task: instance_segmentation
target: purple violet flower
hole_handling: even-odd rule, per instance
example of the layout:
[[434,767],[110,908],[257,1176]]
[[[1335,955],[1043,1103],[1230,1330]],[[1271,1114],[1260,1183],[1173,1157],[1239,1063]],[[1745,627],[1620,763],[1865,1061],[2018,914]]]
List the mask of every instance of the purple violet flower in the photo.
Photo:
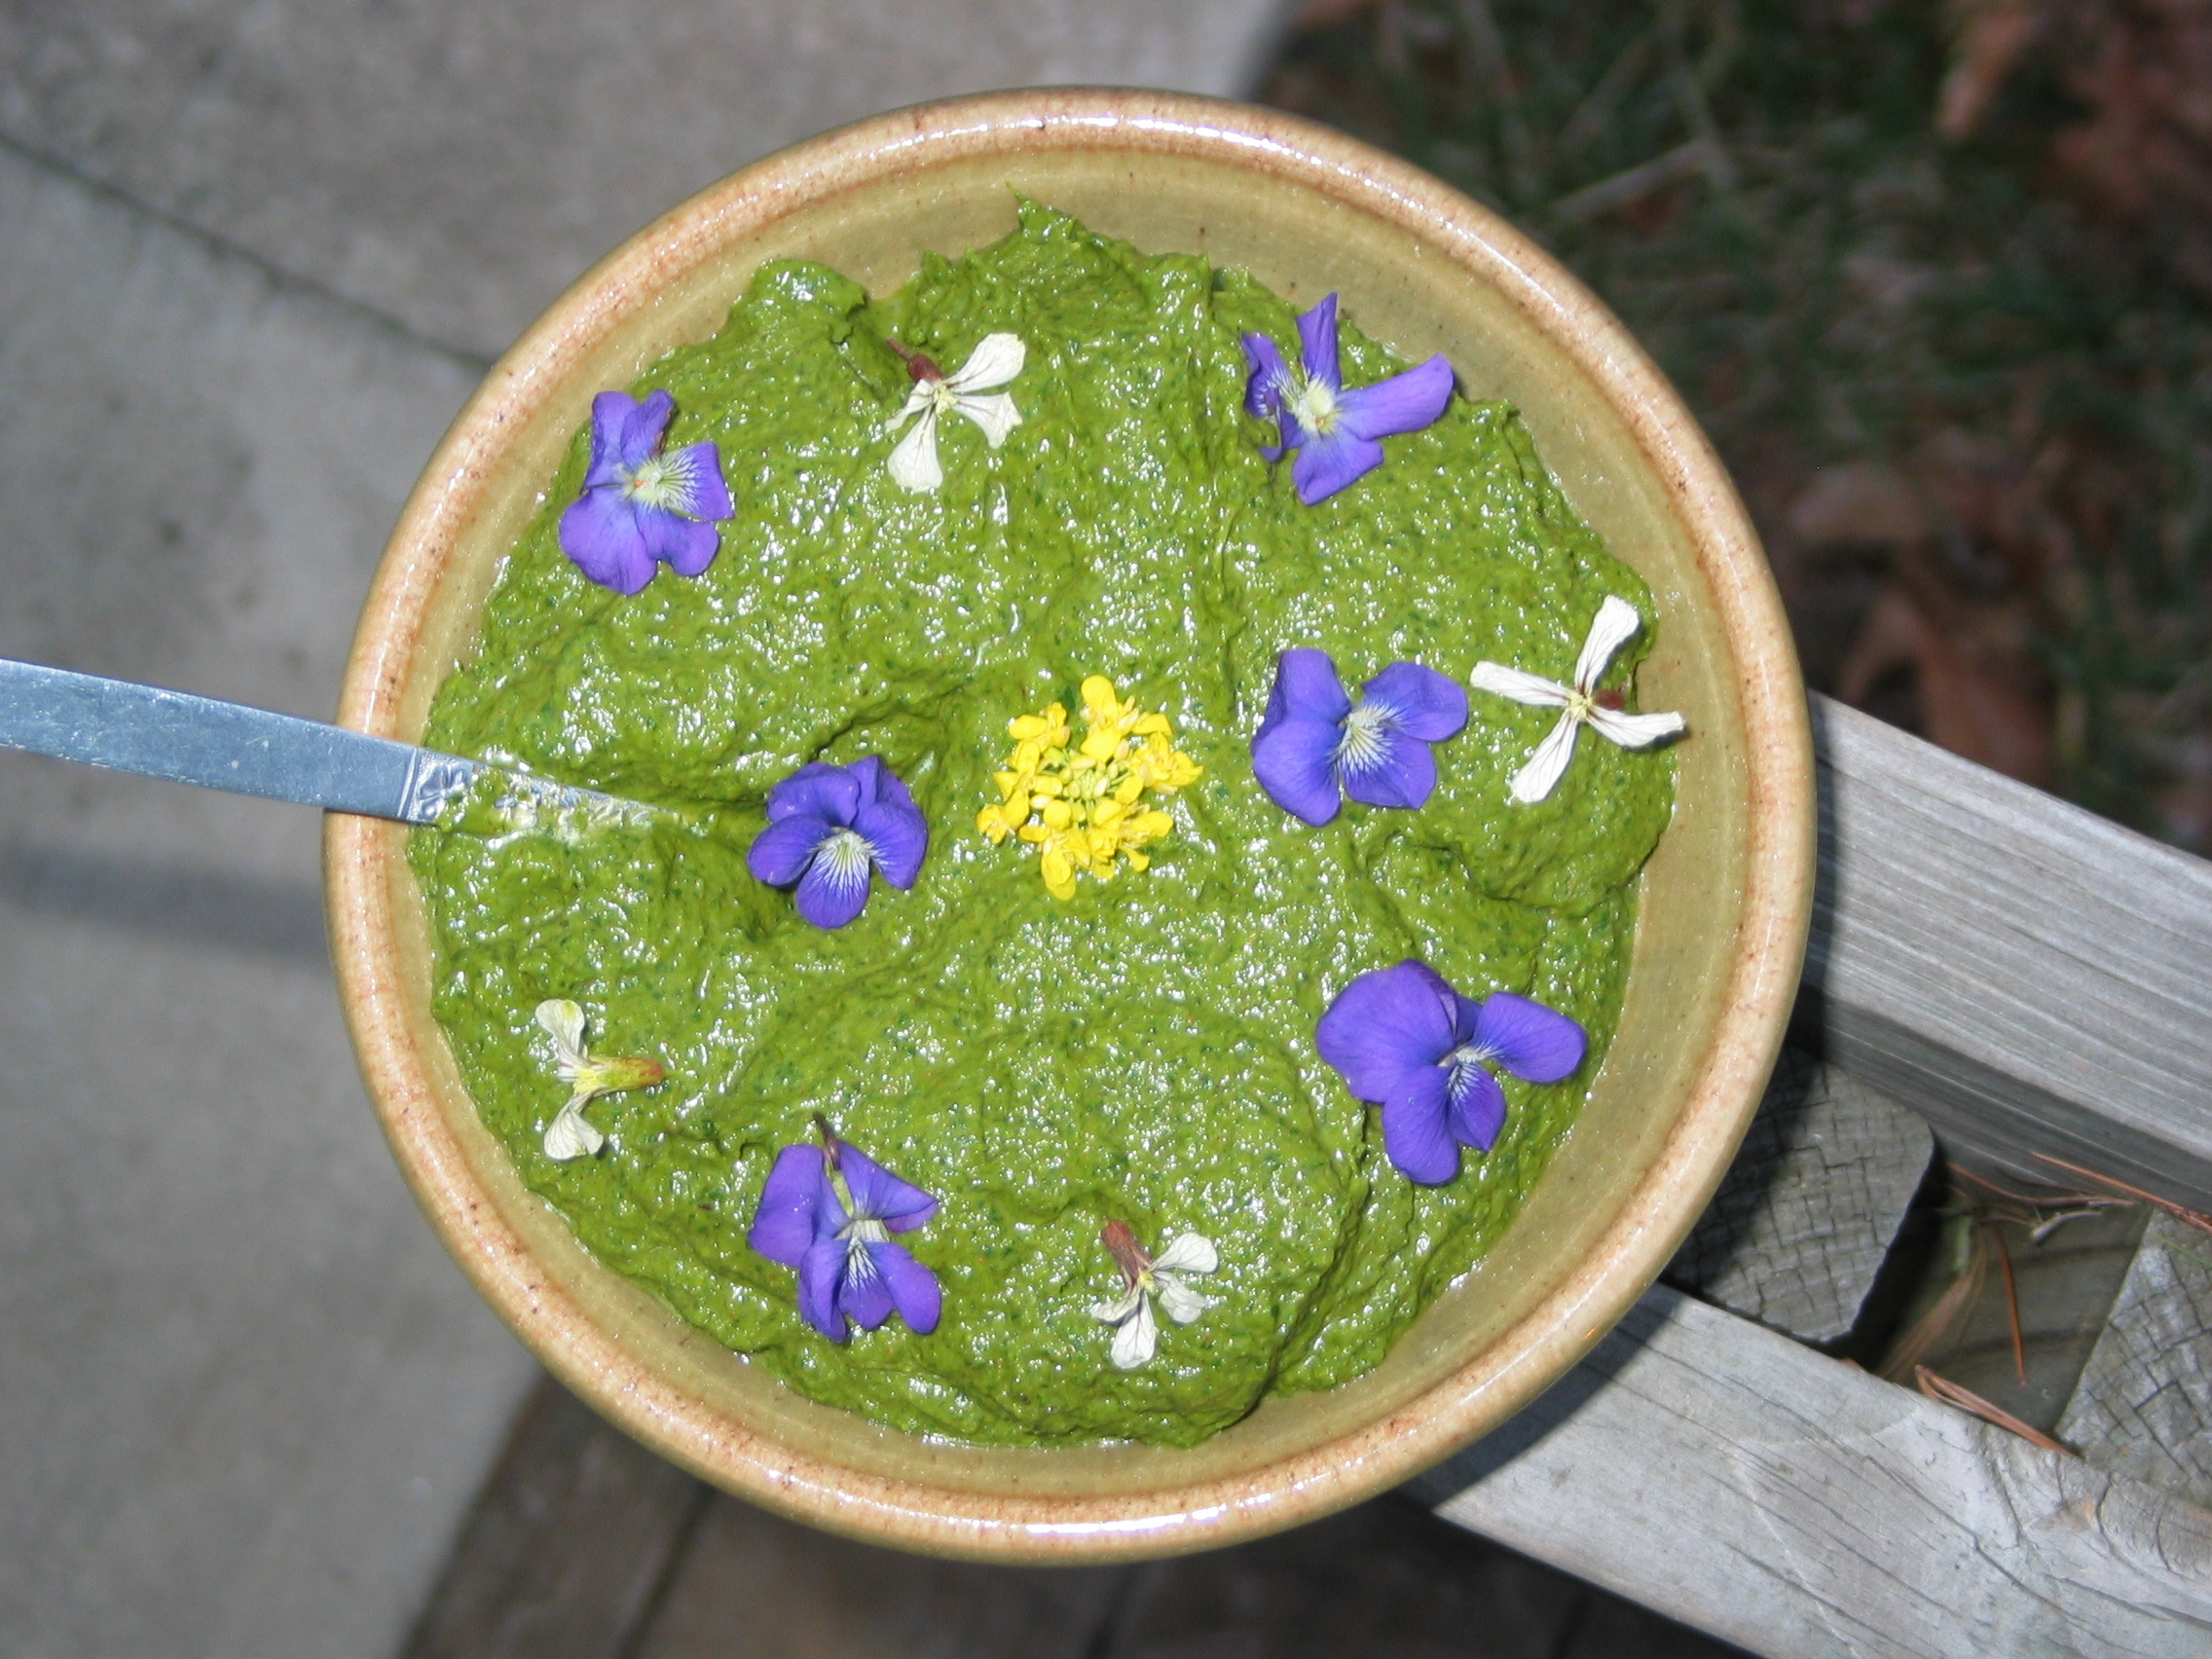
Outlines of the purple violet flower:
[[619,389],[603,392],[594,398],[592,451],[582,496],[565,510],[557,527],[561,547],[589,580],[628,596],[642,591],[654,577],[658,562],[666,562],[680,576],[696,577],[714,561],[720,539],[715,525],[735,512],[715,442],[701,442],[665,455],[659,449],[676,409],[672,394],[660,388],[642,403]]
[[1443,414],[1454,388],[1454,370],[1442,354],[1370,387],[1345,390],[1340,375],[1337,321],[1338,296],[1333,292],[1298,319],[1302,350],[1302,367],[1291,369],[1271,337],[1253,332],[1242,336],[1250,370],[1246,403],[1251,415],[1279,420],[1282,443],[1263,450],[1269,461],[1277,461],[1286,450],[1298,450],[1292,476],[1302,502],[1312,506],[1381,464],[1384,457],[1380,438],[1419,430],[1434,423]]
[[1505,1093],[1490,1068],[1495,1065],[1528,1082],[1560,1082],[1580,1066],[1587,1049],[1586,1033],[1574,1019],[1523,996],[1500,990],[1480,1005],[1462,996],[1423,962],[1412,960],[1357,977],[1335,1000],[1317,1024],[1316,1045],[1323,1059],[1340,1072],[1355,1097],[1382,1104],[1385,1151],[1393,1164],[1416,1184],[1442,1185],[1457,1176],[1461,1144],[1487,1152],[1494,1143],[1506,1114]]
[[933,1272],[888,1235],[919,1229],[936,1213],[938,1198],[888,1171],[832,1133],[823,1122],[823,1147],[800,1143],[783,1147],[764,1186],[747,1241],[757,1253],[798,1272],[798,1309],[805,1319],[833,1343],[849,1338],[848,1318],[866,1330],[877,1329],[896,1311],[916,1334],[929,1335],[940,1321],[941,1290]]
[[1267,709],[1252,745],[1254,773],[1271,797],[1286,811],[1313,826],[1329,824],[1341,809],[1339,791],[1372,806],[1419,808],[1436,787],[1436,764],[1427,745],[1455,736],[1466,724],[1469,704],[1464,689],[1445,675],[1411,662],[1393,663],[1363,684],[1357,704],[1346,693],[1332,659],[1320,649],[1303,647],[1282,651]]
[[903,784],[878,757],[866,756],[847,767],[815,761],[777,784],[766,798],[768,826],[749,849],[748,865],[755,877],[777,888],[795,885],[799,914],[816,927],[834,930],[854,920],[867,904],[872,872],[878,869],[894,887],[910,890],[918,876],[929,839],[926,821]]

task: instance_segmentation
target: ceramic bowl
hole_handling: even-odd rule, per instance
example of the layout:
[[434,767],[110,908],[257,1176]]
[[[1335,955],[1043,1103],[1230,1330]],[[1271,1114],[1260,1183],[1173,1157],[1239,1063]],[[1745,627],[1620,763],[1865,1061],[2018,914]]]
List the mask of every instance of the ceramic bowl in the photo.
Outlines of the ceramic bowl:
[[487,590],[600,388],[624,386],[671,349],[711,335],[760,262],[788,254],[825,261],[880,293],[905,280],[926,249],[954,255],[1012,231],[1017,190],[1150,251],[1190,250],[1249,270],[1302,309],[1334,289],[1360,325],[1413,359],[1447,352],[1469,395],[1513,401],[1571,501],[1650,586],[1663,627],[1639,682],[1644,706],[1685,712],[1677,816],[1647,868],[1624,1014],[1581,1120],[1500,1245],[1419,1321],[1373,1374],[1330,1392],[1277,1400],[1198,1448],[978,1449],[922,1440],[798,1398],[589,1257],[483,1127],[429,1009],[428,928],[397,826],[334,814],[325,836],[329,922],[342,994],[371,1099],[428,1218],[482,1292],[557,1377],[638,1439],[705,1479],[773,1509],[865,1539],[948,1555],[1069,1564],[1206,1548],[1318,1517],[1407,1479],[1494,1426],[1567,1370],[1645,1290],[1709,1199],[1760,1098],[1796,986],[1812,891],[1814,803],[1805,698],[1772,576],[1727,476],[1667,382],[1608,312],[1551,259],[1495,216],[1410,166],[1322,128],[1259,108],[1149,92],[1048,91],[985,95],[897,112],[814,139],[739,172],[663,216],[589,273],[498,362],[429,461],[387,548],[360,623],[339,718],[357,730],[419,741],[435,687],[470,648]]

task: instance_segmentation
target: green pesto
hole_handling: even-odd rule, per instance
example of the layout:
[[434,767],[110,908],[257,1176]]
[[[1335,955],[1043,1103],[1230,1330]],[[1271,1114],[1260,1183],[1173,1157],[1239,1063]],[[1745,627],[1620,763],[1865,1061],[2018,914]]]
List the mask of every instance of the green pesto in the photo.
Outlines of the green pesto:
[[[1508,406],[1458,399],[1432,429],[1388,440],[1384,466],[1311,509],[1259,452],[1270,430],[1243,413],[1245,329],[1296,348],[1293,309],[1247,276],[1192,256],[1148,257],[1026,202],[1018,232],[879,299],[813,263],[765,266],[714,340],[673,353],[637,384],[675,394],[672,445],[717,439],[738,508],[710,570],[626,599],[585,583],[557,547],[556,516],[579,490],[589,438],[581,431],[490,599],[479,652],[438,693],[428,741],[687,811],[655,830],[501,836],[422,831],[411,847],[436,923],[436,1009],[487,1124],[594,1254],[803,1393],[907,1431],[1013,1446],[1119,1437],[1188,1446],[1242,1418],[1267,1394],[1329,1387],[1374,1367],[1414,1317],[1498,1237],[1573,1122],[1619,1012],[1639,870],[1671,814],[1674,760],[1586,737],[1550,800],[1514,806],[1506,785],[1556,717],[1479,693],[1422,811],[1346,809],[1320,830],[1282,814],[1254,782],[1248,750],[1282,648],[1324,646],[1350,685],[1404,658],[1465,680],[1483,657],[1564,679],[1605,594],[1652,611],[1647,590],[1568,508]],[[1584,1070],[1551,1088],[1509,1081],[1504,1136],[1445,1188],[1416,1189],[1386,1163],[1377,1119],[1314,1053],[1314,1022],[1351,977],[1419,955],[1473,997],[1513,988],[1573,1014],[1594,1039]],[[1064,700],[1093,672],[1168,716],[1204,777],[1166,803],[1177,823],[1148,870],[1050,899],[1030,846],[990,846],[975,828],[1014,717]],[[838,1347],[799,1320],[792,1272],[752,1253],[745,1234],[770,1163],[822,1112],[869,1156],[942,1198],[939,1216],[905,1240],[944,1285],[943,1323],[924,1338],[894,1322]],[[848,929],[817,932],[744,867],[769,788],[801,763],[876,755],[909,784],[932,828],[930,855],[911,893],[883,886]],[[908,495],[884,470],[908,377],[887,335],[956,370],[982,335],[1003,329],[1029,347],[1012,392],[1024,420],[998,453],[959,417],[941,423],[942,491]],[[1217,1306],[1191,1327],[1165,1326],[1152,1365],[1120,1374],[1089,1307],[1121,1289],[1099,1227],[1118,1217],[1153,1247],[1189,1229],[1218,1244]],[[556,1165],[538,1140],[564,1096],[532,1012],[547,996],[583,1003],[595,1051],[660,1057],[669,1081],[588,1109],[611,1142],[602,1157]],[[1346,382],[1366,385],[1404,365],[1346,323]],[[1612,672],[1625,685],[1647,634]]]

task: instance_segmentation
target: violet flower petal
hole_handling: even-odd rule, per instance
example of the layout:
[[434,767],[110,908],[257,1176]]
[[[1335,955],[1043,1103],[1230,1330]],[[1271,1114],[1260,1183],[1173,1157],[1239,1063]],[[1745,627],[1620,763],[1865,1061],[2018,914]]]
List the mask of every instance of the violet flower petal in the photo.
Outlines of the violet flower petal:
[[819,816],[808,814],[789,817],[770,825],[753,843],[747,854],[747,866],[755,877],[769,886],[784,887],[800,881],[821,843],[836,831],[839,827]]
[[1255,332],[1248,332],[1241,336],[1249,369],[1246,395],[1246,409],[1252,416],[1266,418],[1277,415],[1289,387],[1290,374],[1279,350],[1271,337]]
[[1483,1005],[1476,1035],[1477,1044],[1493,1051],[1498,1063],[1515,1076],[1533,1083],[1555,1083],[1567,1077],[1580,1066],[1587,1051],[1587,1036],[1582,1026],[1571,1017],[1526,997],[1503,991],[1495,993]]
[[1385,705],[1390,711],[1395,728],[1424,742],[1444,741],[1457,734],[1468,722],[1469,705],[1465,689],[1452,678],[1419,664],[1401,661],[1390,664],[1362,686],[1363,698]]
[[1371,806],[1394,808],[1419,808],[1426,803],[1437,782],[1436,762],[1426,744],[1395,732],[1378,733],[1379,752],[1366,766],[1355,769],[1346,763],[1339,766],[1345,793],[1352,799]]
[[771,824],[801,813],[820,818],[836,827],[851,826],[859,805],[862,787],[850,768],[820,761],[807,764],[774,786],[767,796],[766,812]]
[[916,1335],[927,1335],[936,1329],[941,1316],[941,1289],[934,1273],[902,1246],[891,1242],[869,1242],[866,1247],[877,1271],[878,1277],[901,1318]]
[[719,533],[715,525],[699,522],[641,503],[636,510],[637,526],[651,557],[667,563],[678,575],[697,577],[710,566],[719,549]]
[[894,1299],[880,1272],[871,1247],[864,1242],[857,1250],[848,1242],[840,1246],[847,1251],[843,1278],[838,1289],[837,1308],[865,1330],[875,1330],[887,1320],[894,1309]]
[[594,488],[564,509],[556,534],[563,551],[589,580],[627,596],[642,591],[652,579],[657,569],[647,539],[638,524],[635,506],[615,488]]
[[1263,733],[1271,723],[1294,718],[1338,724],[1346,717],[1352,705],[1329,653],[1313,647],[1295,647],[1279,652],[1275,677],[1261,728]]
[[890,1172],[846,1142],[840,1141],[840,1168],[852,1198],[856,1216],[881,1221],[893,1232],[904,1232],[923,1225],[935,1214],[939,1201],[935,1196]]
[[1358,976],[1337,996],[1316,1026],[1316,1047],[1323,1059],[1341,1073],[1352,1094],[1367,1101],[1385,1102],[1419,1074],[1430,1071],[1443,1080],[1436,1063],[1452,1049],[1452,1014],[1434,987],[1441,982],[1423,964],[1410,961]]
[[846,1321],[839,1309],[849,1245],[833,1235],[819,1239],[808,1248],[798,1267],[798,1306],[801,1315],[820,1332],[833,1342],[842,1343],[847,1339]]
[[1333,393],[1342,389],[1338,343],[1338,293],[1330,292],[1314,307],[1298,318],[1303,363],[1309,380],[1323,385]]
[[816,1235],[816,1196],[823,1170],[823,1154],[818,1147],[801,1143],[783,1147],[763,1188],[747,1243],[769,1260],[796,1269]]
[[827,930],[841,928],[857,918],[865,909],[869,895],[872,861],[864,855],[849,862],[833,856],[826,845],[818,845],[816,853],[799,878],[795,892],[796,909],[811,925]]
[[1499,1082],[1484,1067],[1478,1064],[1453,1067],[1454,1075],[1450,1078],[1448,1126],[1455,1140],[1487,1153],[1494,1144],[1505,1119],[1508,1104]]
[[850,769],[860,785],[860,801],[851,826],[867,841],[880,871],[894,887],[903,890],[913,887],[927,852],[928,823],[903,782],[874,756],[856,761]]
[[1293,480],[1302,502],[1311,507],[1382,463],[1383,452],[1381,444],[1353,433],[1347,426],[1342,425],[1328,437],[1310,437],[1299,448],[1293,465]]
[[670,458],[671,467],[686,481],[685,498],[677,504],[685,515],[701,521],[721,521],[734,516],[735,503],[724,478],[718,445],[710,440],[688,445]]
[[1448,1128],[1447,1079],[1444,1069],[1431,1064],[1415,1072],[1382,1103],[1382,1120],[1385,1151],[1392,1163],[1414,1183],[1434,1186],[1450,1183],[1458,1173],[1460,1153]]
[[1436,423],[1448,405],[1456,384],[1453,368],[1445,357],[1437,354],[1422,363],[1380,383],[1344,392],[1339,399],[1340,429],[1369,440],[1420,430]]
[[674,397],[664,390],[654,392],[644,404],[622,390],[607,390],[596,395],[593,402],[592,452],[583,486],[586,490],[621,483],[622,473],[651,455],[674,413]]
[[1252,741],[1253,773],[1271,798],[1285,811],[1316,828],[1333,821],[1342,807],[1335,760],[1342,734],[1339,724],[1296,717],[1265,725]]

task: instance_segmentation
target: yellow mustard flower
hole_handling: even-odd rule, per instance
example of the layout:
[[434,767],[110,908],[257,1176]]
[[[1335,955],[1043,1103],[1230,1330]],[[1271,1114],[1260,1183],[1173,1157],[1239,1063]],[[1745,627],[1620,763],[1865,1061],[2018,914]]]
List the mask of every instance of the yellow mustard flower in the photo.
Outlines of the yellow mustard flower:
[[1123,700],[1108,678],[1091,675],[1080,686],[1086,731],[1078,745],[1065,708],[1060,702],[1009,722],[1014,749],[993,780],[1001,798],[978,812],[977,828],[996,845],[1013,836],[1039,847],[1041,872],[1049,892],[1060,900],[1072,899],[1080,873],[1110,881],[1123,866],[1139,872],[1150,866],[1145,848],[1168,834],[1174,824],[1169,814],[1144,802],[1146,793],[1169,794],[1197,781],[1203,769],[1174,748],[1172,727],[1165,715],[1143,712],[1134,699]]

